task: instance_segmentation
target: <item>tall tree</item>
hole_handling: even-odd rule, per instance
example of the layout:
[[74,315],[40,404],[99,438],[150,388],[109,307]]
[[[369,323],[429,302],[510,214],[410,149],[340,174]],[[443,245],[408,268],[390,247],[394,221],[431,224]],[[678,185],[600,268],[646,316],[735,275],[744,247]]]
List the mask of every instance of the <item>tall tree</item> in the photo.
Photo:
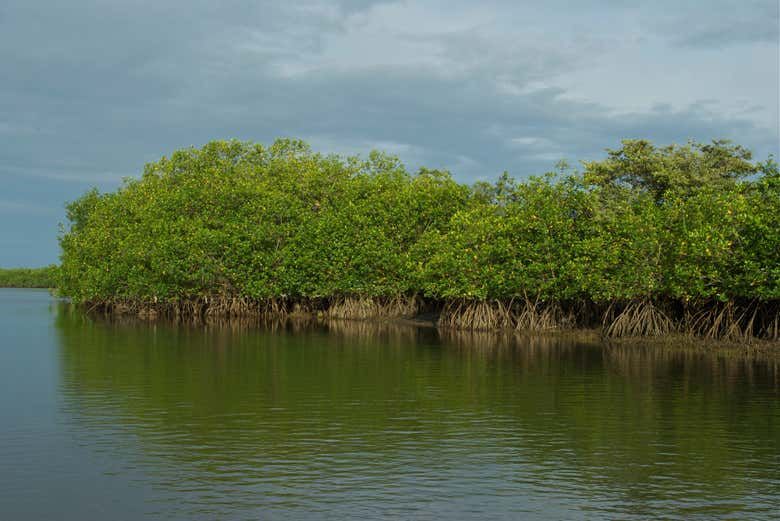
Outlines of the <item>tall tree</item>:
[[691,193],[703,187],[722,188],[734,184],[737,180],[763,171],[765,164],[752,162],[752,155],[749,150],[725,140],[714,140],[709,145],[691,141],[684,145],[672,145],[657,147],[647,140],[623,140],[621,149],[608,150],[608,157],[601,161],[584,161],[584,180],[589,185],[626,187],[651,193],[657,200],[662,199],[667,191],[674,190],[680,193]]

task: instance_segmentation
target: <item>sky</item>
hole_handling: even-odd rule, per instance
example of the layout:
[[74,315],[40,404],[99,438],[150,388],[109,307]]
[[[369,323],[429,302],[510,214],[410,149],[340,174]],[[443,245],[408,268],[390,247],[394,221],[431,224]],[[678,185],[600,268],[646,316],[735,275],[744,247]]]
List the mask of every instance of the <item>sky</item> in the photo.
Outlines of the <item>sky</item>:
[[750,148],[759,160],[780,152],[778,121],[778,0],[596,0],[492,1],[426,0],[412,1],[306,0],[293,2],[234,0],[1,0],[0,15],[0,267],[35,266],[58,262],[58,224],[65,221],[64,204],[93,186],[114,191],[125,177],[139,176],[145,164],[182,147],[199,146],[213,139],[237,139],[268,143],[279,137],[301,137],[322,153],[366,154],[374,148],[399,155],[412,172],[421,166],[449,169],[458,181],[493,180],[505,169],[518,179],[550,170],[558,160],[598,159],[625,138],[647,138],[659,144],[726,138]]

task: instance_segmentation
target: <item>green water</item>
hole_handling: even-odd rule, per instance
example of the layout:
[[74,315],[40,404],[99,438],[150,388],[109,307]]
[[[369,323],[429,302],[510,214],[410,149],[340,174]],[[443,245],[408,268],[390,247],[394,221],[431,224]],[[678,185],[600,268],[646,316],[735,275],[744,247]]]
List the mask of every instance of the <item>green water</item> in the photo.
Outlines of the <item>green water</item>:
[[255,328],[233,323],[203,328],[95,321],[68,310],[41,291],[0,289],[0,519],[117,520],[148,519],[776,519],[780,510],[780,364],[697,352],[612,346],[552,337],[512,341],[472,335],[441,336],[434,330],[349,322],[317,327]]

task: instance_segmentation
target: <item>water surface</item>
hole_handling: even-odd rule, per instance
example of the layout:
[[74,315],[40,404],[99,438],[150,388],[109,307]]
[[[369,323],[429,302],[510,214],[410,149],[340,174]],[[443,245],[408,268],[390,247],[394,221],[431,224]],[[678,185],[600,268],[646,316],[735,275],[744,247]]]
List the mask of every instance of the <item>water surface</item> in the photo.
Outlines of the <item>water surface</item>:
[[0,519],[616,519],[775,519],[780,509],[780,368],[776,362],[690,350],[650,349],[637,345],[610,346],[564,337],[540,337],[512,340],[480,335],[440,335],[433,329],[342,322],[324,326],[252,327],[237,323],[195,327],[90,319],[59,304],[44,291],[0,289]]

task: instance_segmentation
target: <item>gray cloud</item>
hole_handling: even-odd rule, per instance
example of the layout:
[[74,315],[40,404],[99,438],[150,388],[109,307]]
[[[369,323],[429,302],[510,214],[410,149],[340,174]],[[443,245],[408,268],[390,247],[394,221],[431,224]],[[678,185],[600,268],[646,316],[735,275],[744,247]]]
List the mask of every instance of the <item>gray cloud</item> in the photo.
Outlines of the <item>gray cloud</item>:
[[[773,64],[764,63],[771,31],[752,40],[743,37],[758,17],[752,10],[735,25],[712,9],[684,8],[636,9],[631,2],[589,0],[563,12],[561,5],[542,8],[539,3],[487,2],[477,7],[471,2],[305,2],[292,5],[268,2],[165,2],[137,1],[112,4],[86,0],[58,3],[7,0],[0,9],[0,57],[4,81],[0,83],[0,178],[4,213],[30,214],[43,207],[55,208],[62,220],[62,204],[92,185],[112,190],[123,177],[140,172],[143,164],[180,147],[231,137],[268,142],[279,136],[303,136],[325,152],[358,153],[377,147],[399,154],[413,168],[422,165],[450,168],[462,181],[493,177],[505,169],[519,176],[543,172],[561,157],[573,160],[597,157],[624,137],[646,137],[663,143],[692,139],[731,138],[755,150],[759,157],[778,152],[776,51]],[[0,265],[51,262],[56,252],[54,220],[37,213],[28,228],[4,224],[0,231]],[[672,68],[693,71],[690,78],[666,74]],[[730,81],[698,81],[706,74],[728,77]],[[756,78],[744,78],[736,63],[755,71]],[[37,234],[45,246],[36,246],[28,238]],[[750,57],[761,56],[754,66],[743,64]],[[723,34],[708,44],[706,34]],[[674,27],[686,23],[690,30],[684,33]]]
[[765,43],[776,46],[778,44],[780,21],[780,6],[776,0],[715,0],[707,2],[684,2],[671,4],[668,10],[664,10],[664,15],[652,23],[655,29],[668,38],[676,45],[711,49],[725,47],[731,45],[741,45],[755,43]]

